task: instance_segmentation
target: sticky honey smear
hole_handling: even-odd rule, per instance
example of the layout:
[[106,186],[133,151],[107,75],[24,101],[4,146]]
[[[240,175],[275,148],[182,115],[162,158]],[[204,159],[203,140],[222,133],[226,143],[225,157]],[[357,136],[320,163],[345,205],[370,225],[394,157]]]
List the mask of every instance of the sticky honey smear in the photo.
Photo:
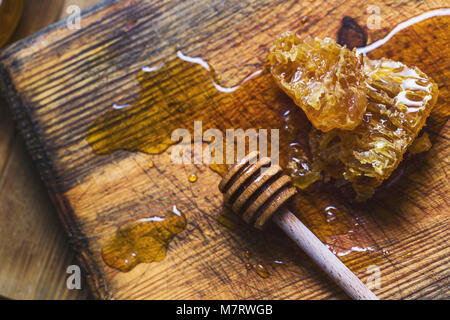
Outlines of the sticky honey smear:
[[387,59],[375,60],[370,60],[366,58],[365,63],[368,102],[362,123],[353,131],[335,130],[325,133],[315,129],[310,132],[310,144],[315,161],[324,170],[325,174],[336,179],[344,179],[350,182],[357,195],[356,200],[363,201],[371,197],[379,185],[388,178],[401,162],[405,153],[419,133],[437,100],[438,88],[431,78],[426,75],[417,68],[411,68],[401,63]]
[[[202,130],[206,135],[207,129],[217,129],[224,134],[227,129],[257,130],[264,129],[279,129],[282,125],[278,110],[283,109],[284,105],[291,103],[274,84],[269,72],[265,70],[258,70],[251,74],[238,85],[230,88],[223,87],[217,82],[213,68],[202,59],[189,57],[180,52],[156,67],[147,67],[138,72],[137,78],[141,86],[141,92],[136,100],[122,108],[112,108],[94,121],[89,127],[86,134],[87,140],[96,154],[110,154],[118,150],[138,151],[150,154],[159,154],[178,141],[170,139],[177,129],[187,130],[191,135],[194,131],[194,121],[202,121]],[[209,167],[223,175],[228,169],[218,161]],[[268,137],[268,155],[270,155],[270,137]],[[203,142],[212,143],[211,139]],[[223,147],[224,155],[227,148]],[[286,143],[283,139],[280,144]],[[226,163],[224,158],[221,162]]]
[[269,59],[271,72],[278,85],[286,92],[305,113],[315,127],[325,132],[335,129],[352,130],[361,122],[367,103],[365,91],[360,88],[365,86],[364,79],[362,57],[357,55],[355,50],[351,51],[337,44],[334,40],[327,38],[322,40],[308,38],[303,41],[299,36],[291,32],[286,32],[281,35],[270,49]]
[[174,237],[185,229],[187,222],[185,215],[175,208],[164,217],[157,217],[143,218],[124,228],[119,230],[102,250],[103,261],[109,266],[124,272],[128,272],[134,268],[138,263],[149,263],[162,261],[165,257],[169,244]]

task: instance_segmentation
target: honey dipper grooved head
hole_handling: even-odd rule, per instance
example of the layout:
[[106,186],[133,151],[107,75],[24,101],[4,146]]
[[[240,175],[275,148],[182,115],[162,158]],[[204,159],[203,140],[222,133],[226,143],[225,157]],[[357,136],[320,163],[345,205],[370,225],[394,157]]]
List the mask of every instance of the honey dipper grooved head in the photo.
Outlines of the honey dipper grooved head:
[[290,185],[290,178],[283,174],[281,168],[277,165],[272,165],[270,158],[264,157],[258,160],[258,152],[255,151],[250,153],[240,161],[231,167],[219,184],[219,189],[224,195],[225,204],[231,208],[233,212],[240,215],[247,223],[252,224],[259,229],[263,229],[274,213],[289,199],[296,193],[296,189]]

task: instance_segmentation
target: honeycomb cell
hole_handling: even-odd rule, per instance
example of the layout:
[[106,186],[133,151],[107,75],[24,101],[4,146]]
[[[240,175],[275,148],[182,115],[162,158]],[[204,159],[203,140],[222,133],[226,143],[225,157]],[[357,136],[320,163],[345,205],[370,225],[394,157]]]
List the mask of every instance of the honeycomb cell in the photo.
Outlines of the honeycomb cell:
[[332,39],[326,38],[322,40],[308,38],[303,41],[295,33],[287,32],[281,35],[270,49],[269,60],[271,73],[277,83],[294,101],[305,113],[315,128],[327,132],[333,129],[352,130],[361,123],[367,104],[363,65],[363,57],[337,44]]

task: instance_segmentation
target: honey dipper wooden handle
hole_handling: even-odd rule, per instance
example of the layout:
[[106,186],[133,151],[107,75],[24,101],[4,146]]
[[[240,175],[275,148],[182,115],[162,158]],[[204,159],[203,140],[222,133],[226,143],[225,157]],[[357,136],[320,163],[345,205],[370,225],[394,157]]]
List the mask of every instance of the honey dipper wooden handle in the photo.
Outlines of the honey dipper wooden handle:
[[257,160],[259,154],[255,151],[250,153],[235,165],[231,167],[220,183],[219,188],[224,195],[224,200],[234,213],[238,214],[248,223],[259,229],[263,229],[271,219],[315,261],[348,295],[354,299],[377,300],[376,296],[295,216],[284,205],[296,192],[295,188],[290,186],[290,178],[282,173],[282,169],[277,165],[271,165],[271,158],[265,157]]
[[287,208],[283,207],[271,218],[298,246],[302,248],[315,263],[323,270],[351,297],[358,300],[378,300],[378,297],[367,287],[362,283],[360,279],[347,268],[321,241],[291,212]]

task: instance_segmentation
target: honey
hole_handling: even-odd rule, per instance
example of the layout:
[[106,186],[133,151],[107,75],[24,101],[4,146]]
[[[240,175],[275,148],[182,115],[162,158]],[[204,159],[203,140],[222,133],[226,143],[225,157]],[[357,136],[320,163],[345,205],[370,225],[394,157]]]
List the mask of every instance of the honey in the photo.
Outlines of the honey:
[[[250,253],[247,249],[244,252],[244,257],[246,261],[245,266],[245,270],[249,271],[253,270],[259,277],[263,278],[267,278],[271,275],[264,262],[259,261],[259,262],[254,264],[250,262]],[[283,261],[280,259],[274,259],[270,264],[273,268],[274,266],[283,264]]]
[[[96,154],[109,154],[117,150],[139,151],[151,154],[164,152],[169,146],[178,142],[171,139],[172,134],[178,127],[194,133],[194,122],[202,122],[203,133],[210,129],[217,129],[224,133],[228,128],[253,129],[280,129],[282,125],[279,110],[292,103],[274,84],[268,71],[264,69],[255,71],[239,86],[228,88],[222,87],[215,77],[213,68],[201,59],[189,57],[179,51],[174,57],[153,67],[142,68],[137,77],[142,89],[138,99],[123,108],[113,108],[97,119],[87,130],[87,139]],[[226,171],[226,165],[212,163],[211,168],[223,175]],[[270,138],[267,146],[270,151]],[[166,92],[172,92],[168,97]],[[219,118],[217,114],[224,115]],[[252,94],[258,91],[258,95]]]
[[[129,101],[126,108],[112,108],[94,121],[87,131],[87,140],[96,154],[110,154],[118,150],[138,151],[150,154],[159,154],[178,141],[171,141],[171,132],[180,127],[193,132],[194,121],[202,120],[203,130],[216,128],[224,132],[228,128],[280,129],[280,165],[296,177],[293,184],[305,190],[289,204],[291,210],[323,241],[329,244],[331,250],[344,257],[348,254],[362,252],[369,254],[378,249],[371,246],[370,239],[363,239],[365,222],[357,219],[365,211],[376,211],[378,203],[370,203],[362,211],[354,207],[351,201],[342,196],[339,190],[326,184],[311,160],[311,151],[309,145],[309,136],[311,125],[303,111],[276,85],[266,66],[249,75],[241,84],[231,88],[224,88],[217,79],[213,68],[205,61],[178,51],[166,60],[143,69],[136,74],[142,90],[135,101]],[[439,128],[447,122],[449,111],[444,102],[450,95],[437,64],[448,60],[447,51],[430,47],[424,48],[425,44],[444,43],[446,35],[442,30],[448,30],[449,16],[438,16],[426,20],[402,30],[382,45],[364,53],[371,59],[380,59],[384,57],[401,62],[409,66],[417,66],[426,74],[434,79],[439,87],[441,97],[431,113],[428,130],[439,132]],[[141,262],[160,261],[164,256],[171,239],[186,226],[186,219],[168,212],[162,221],[133,222],[120,229],[115,237],[103,249],[103,258],[108,265],[122,271],[128,271]],[[243,243],[248,243],[250,247],[264,248],[252,254],[264,265],[269,265],[280,251],[290,257],[293,253],[293,244],[286,245],[287,239],[273,227],[264,232],[252,230],[237,217],[220,214],[218,221],[224,234],[233,233]],[[155,254],[156,250],[144,251],[135,251],[141,237],[157,248],[163,248],[164,254]],[[157,233],[156,223],[166,223],[165,227],[173,231],[166,234],[162,242],[154,241],[153,233]],[[211,168],[223,175],[227,171],[227,166],[212,164]],[[338,212],[329,209],[334,218],[323,211],[329,206],[339,208]],[[386,187],[395,181],[390,179]],[[418,37],[427,41],[417,41]],[[402,183],[401,178],[394,183]],[[274,253],[265,255],[266,251]]]
[[332,206],[327,206],[324,211],[325,211],[325,215],[326,221],[327,223],[331,223],[335,222],[337,218],[336,216],[336,212],[338,212],[338,210],[336,207]]
[[190,174],[188,178],[189,182],[193,183],[196,182],[198,178],[197,175],[193,174]]
[[127,272],[131,270],[139,263],[148,263],[162,261],[165,257],[169,244],[174,237],[185,229],[187,222],[185,215],[178,210],[176,206],[173,206],[172,210],[162,217],[154,216],[155,217],[142,218],[133,223],[122,228],[109,241],[107,245],[102,248],[102,255],[103,259],[107,265],[123,272]]
[[262,278],[267,278],[271,275],[270,274],[266,267],[262,264],[258,263],[255,267],[256,273]]
[[15,29],[19,21],[22,14],[23,8],[23,0],[0,0],[0,48],[2,48],[7,42],[11,36]]

